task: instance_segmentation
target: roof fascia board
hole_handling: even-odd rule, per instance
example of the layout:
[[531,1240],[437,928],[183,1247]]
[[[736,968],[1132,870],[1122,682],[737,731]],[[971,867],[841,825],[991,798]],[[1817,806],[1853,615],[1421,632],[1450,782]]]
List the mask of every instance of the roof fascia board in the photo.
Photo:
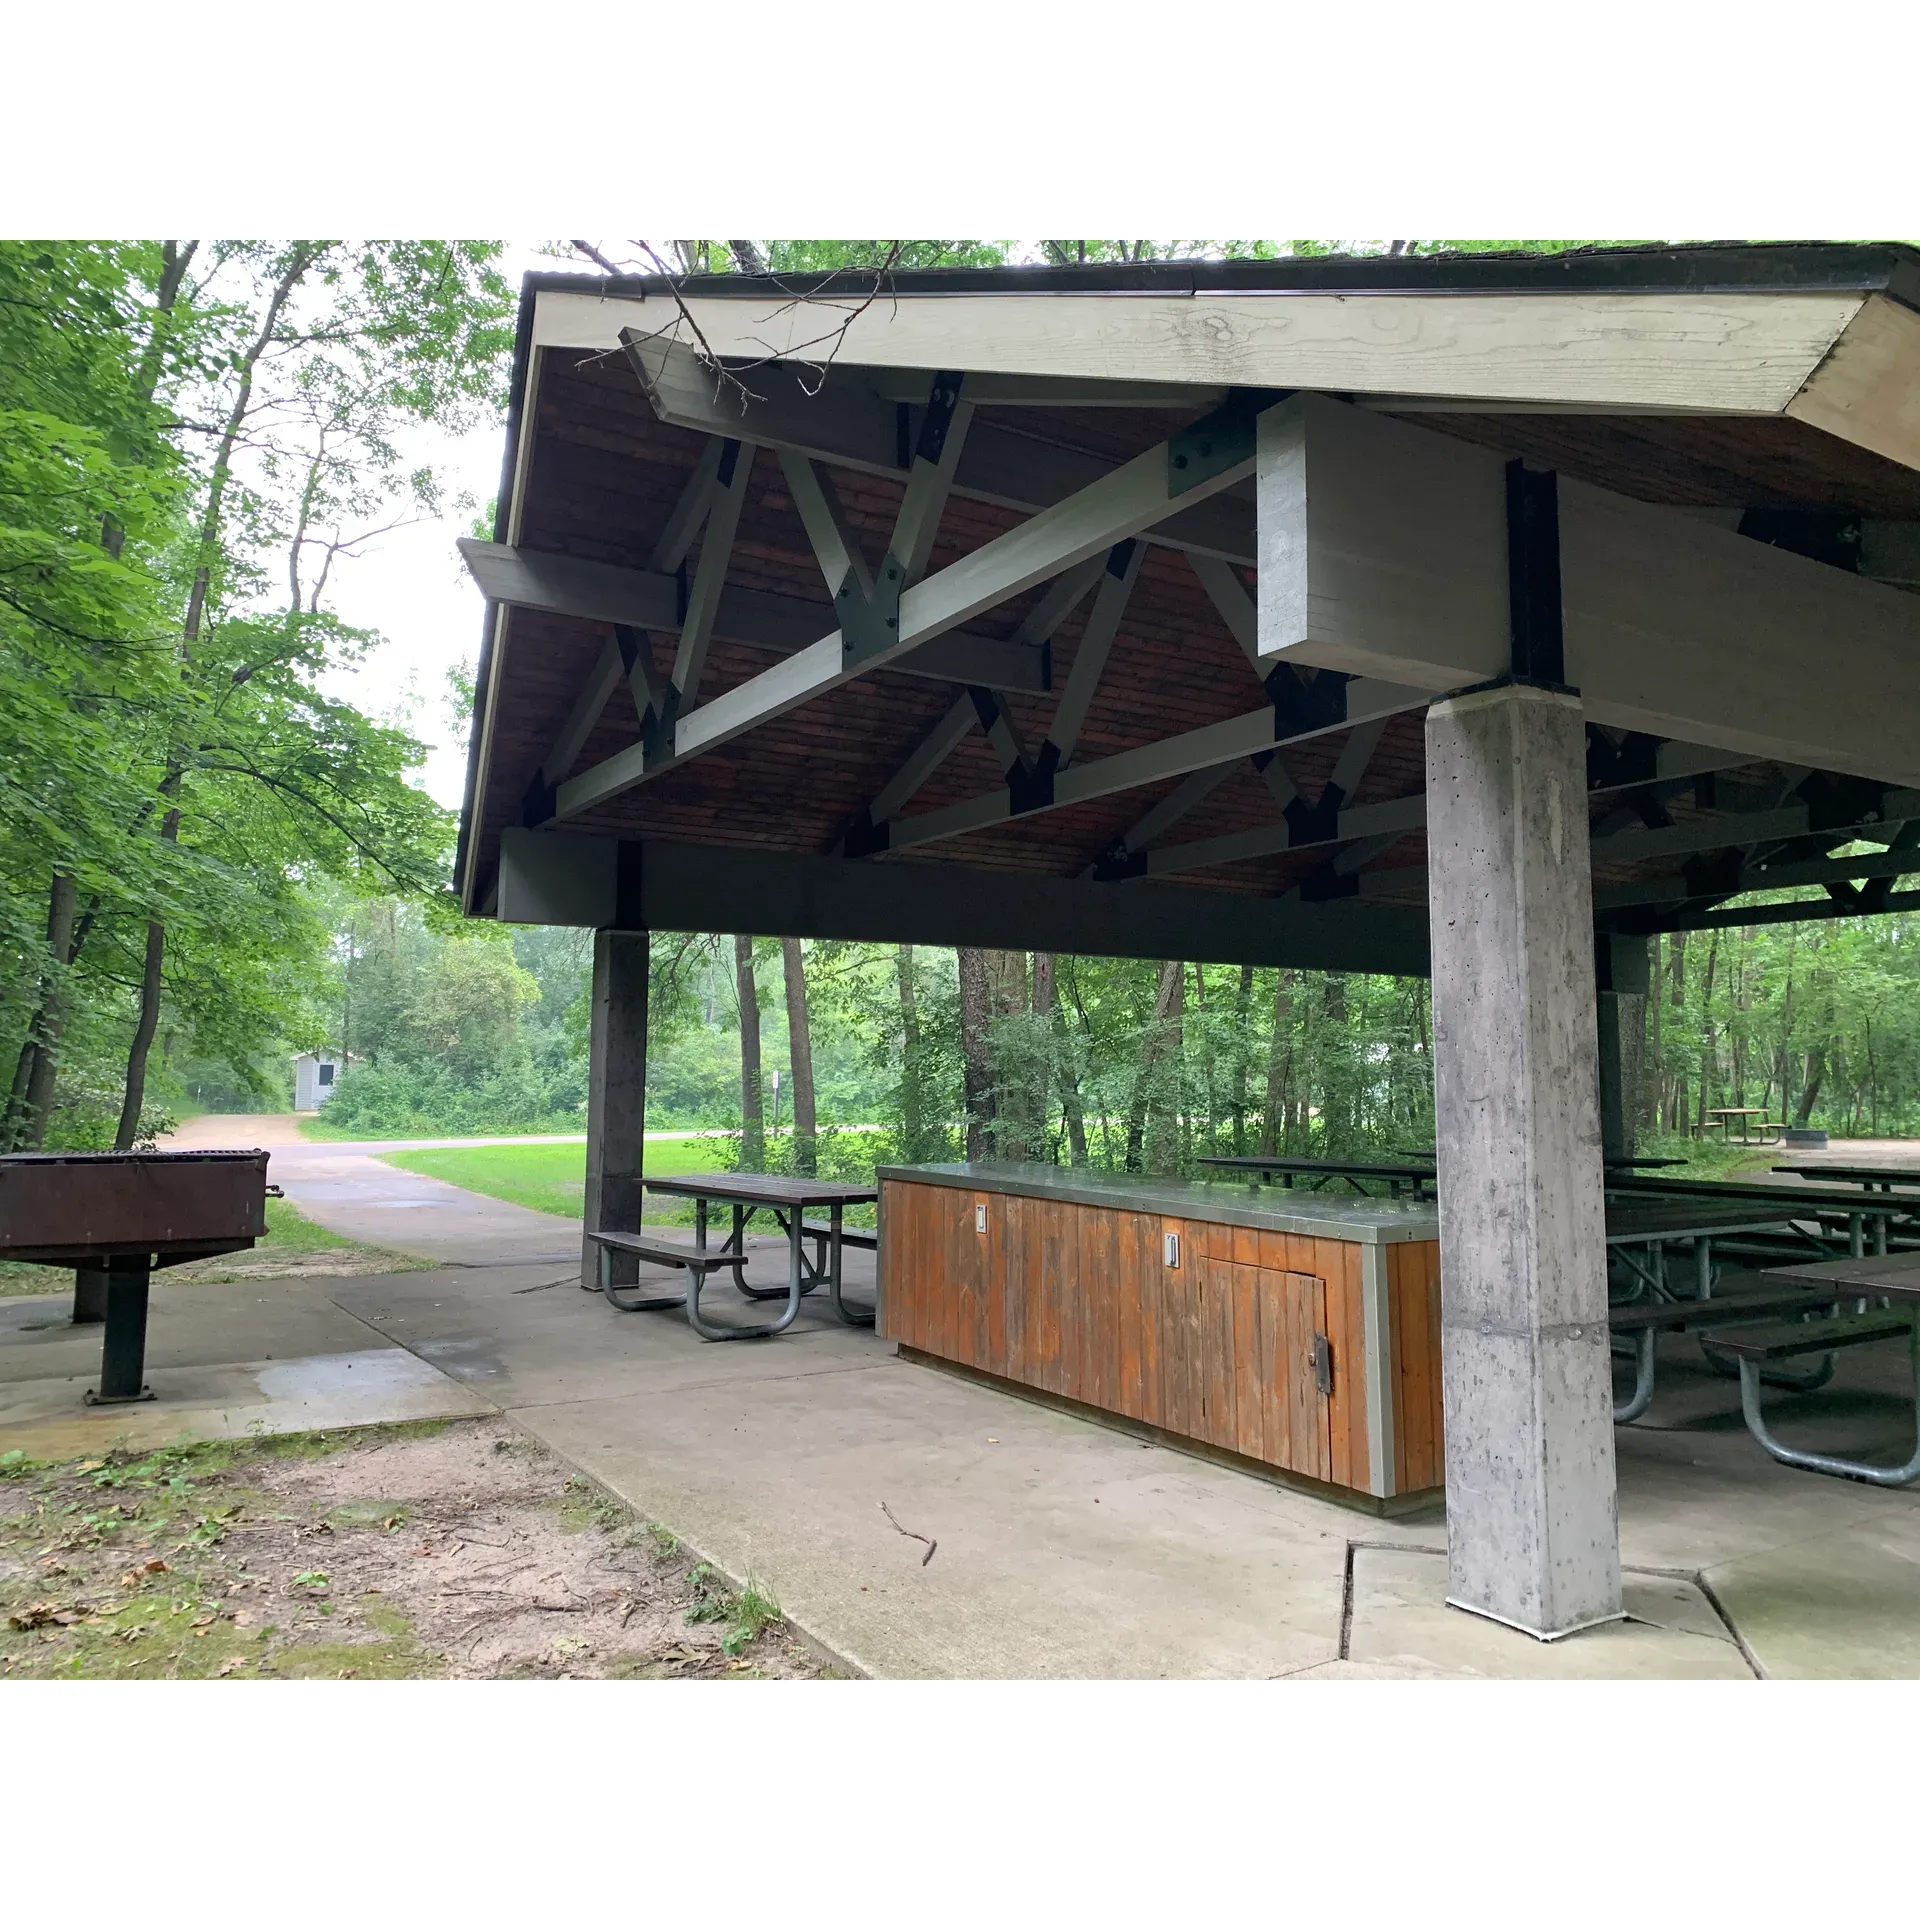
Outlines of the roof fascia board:
[[[1112,379],[1210,387],[1248,387],[1773,414],[1786,408],[1864,304],[1860,292],[1679,293],[1381,294],[1359,303],[1339,294],[1128,296],[1089,303],[1042,294],[815,304],[784,299],[693,299],[686,303],[714,355],[744,362],[829,360],[844,365],[1084,380],[1093,366]],[[557,293],[538,296],[538,344],[602,350],[618,346],[620,328],[658,319],[668,340],[681,316],[602,297]]]
[[1887,293],[1920,305],[1920,253],[1902,244],[1816,241],[1627,247],[1599,246],[1550,254],[1522,251],[1391,255],[1293,255],[1267,259],[1199,259],[891,271],[849,270],[758,276],[734,273],[683,277],[540,273],[526,276],[535,291],[587,292],[629,298],[758,298],[859,300],[869,295],[935,297],[1046,293],[1062,295],[1149,293],[1335,291],[1359,297],[1378,292],[1487,292],[1607,289],[1616,292],[1828,290]]
[[1920,312],[1880,294],[1870,297],[1785,409],[1788,416],[1912,469],[1920,470]]

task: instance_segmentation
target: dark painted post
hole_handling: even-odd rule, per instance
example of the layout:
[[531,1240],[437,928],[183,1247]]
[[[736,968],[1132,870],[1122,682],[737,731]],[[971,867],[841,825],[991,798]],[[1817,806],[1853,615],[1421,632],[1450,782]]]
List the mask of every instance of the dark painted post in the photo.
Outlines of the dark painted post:
[[[601,930],[594,937],[590,1041],[587,1158],[584,1198],[584,1231],[638,1232],[641,1220],[649,963],[648,933]],[[598,1248],[583,1238],[581,1285],[598,1287]],[[614,1263],[616,1281],[632,1280],[633,1260],[629,1257]]]
[[108,1274],[106,1265],[102,1260],[78,1265],[75,1270],[73,1324],[97,1324],[106,1319]]
[[107,1264],[107,1302],[99,1389],[91,1398],[100,1403],[145,1398],[144,1368],[149,1288],[148,1255],[114,1255]]

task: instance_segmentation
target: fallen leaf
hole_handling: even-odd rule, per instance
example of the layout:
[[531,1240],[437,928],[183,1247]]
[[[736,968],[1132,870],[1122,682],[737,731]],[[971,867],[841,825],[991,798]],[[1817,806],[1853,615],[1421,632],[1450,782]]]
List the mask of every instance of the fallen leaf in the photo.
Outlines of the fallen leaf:
[[8,1624],[13,1631],[30,1632],[54,1623],[55,1611],[51,1606],[43,1603],[36,1603],[9,1614]]
[[246,1664],[244,1658],[235,1658],[227,1661],[217,1670],[215,1677],[224,1678],[242,1670]]
[[91,1459],[80,1462],[77,1471],[84,1472],[98,1470],[104,1466],[105,1462],[100,1459]]

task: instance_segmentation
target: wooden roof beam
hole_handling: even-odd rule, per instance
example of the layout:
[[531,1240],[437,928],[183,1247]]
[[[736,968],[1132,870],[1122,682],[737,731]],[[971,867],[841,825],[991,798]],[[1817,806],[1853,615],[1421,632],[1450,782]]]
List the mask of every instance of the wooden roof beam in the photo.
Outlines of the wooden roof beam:
[[577,833],[507,829],[501,837],[497,916],[518,923],[605,926],[943,945],[1028,946],[1060,952],[1418,975],[1428,968],[1425,912],[1335,902],[1321,905],[1152,884],[1119,889],[1088,881],[974,869],[947,861],[876,863]]
[[[489,601],[568,617],[665,633],[680,631],[679,583],[675,575],[616,566],[463,538],[457,543],[471,576]],[[1043,647],[955,631],[900,661],[898,670],[924,678],[1029,693],[1048,691],[1051,683],[1050,661]],[[814,642],[832,611],[816,602],[739,587],[725,587],[717,601],[712,638],[789,655]]]
[[1385,682],[1348,681],[1317,718],[1294,726],[1272,705],[1202,728],[1062,770],[1038,788],[1021,791],[1016,784],[946,808],[893,823],[876,852],[893,851],[946,839],[1035,813],[1089,801],[1268,752],[1280,741],[1312,738],[1427,704],[1428,696],[1419,689]]
[[[836,369],[814,375],[794,365],[762,365],[723,380],[680,342],[626,328],[619,339],[659,419],[698,432],[740,437],[826,463],[898,481],[907,477],[901,454],[919,425],[910,408],[880,396],[858,371]],[[1116,461],[976,420],[967,431],[950,481],[954,494],[1029,514],[1056,505],[1116,469]],[[1252,502],[1235,498],[1209,498],[1173,513],[1143,536],[1155,544],[1252,564],[1255,545]],[[919,376],[916,407],[925,408],[929,390],[928,376]]]
[[[1920,740],[1907,717],[1920,707],[1920,598],[1680,514],[1665,512],[1562,477],[1557,492],[1566,681],[1579,689],[1590,721],[1760,759],[1820,767],[1900,786],[1920,786]],[[1510,670],[1505,458],[1498,453],[1315,395],[1299,395],[1260,416],[1260,656],[1423,685],[1436,694],[1498,678]]]
[[1252,416],[1237,414],[1197,425],[1106,473],[1076,494],[1041,512],[901,592],[891,644],[873,649],[842,626],[770,669],[678,718],[666,751],[641,742],[566,781],[555,798],[558,818],[575,816],[683,761],[709,751],[867,672],[904,665],[915,651],[969,620],[1168,518],[1186,502],[1204,499],[1243,478],[1252,467]]

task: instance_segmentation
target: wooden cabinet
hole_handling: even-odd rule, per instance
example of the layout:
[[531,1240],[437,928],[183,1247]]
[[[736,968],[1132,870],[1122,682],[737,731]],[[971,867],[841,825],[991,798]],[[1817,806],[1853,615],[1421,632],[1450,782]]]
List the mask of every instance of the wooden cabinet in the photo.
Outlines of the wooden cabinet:
[[[1366,1247],[1356,1241],[904,1178],[882,1179],[880,1332],[903,1346],[1360,1494],[1409,1493],[1439,1482],[1437,1252],[1432,1242]],[[1373,1258],[1381,1296],[1373,1316],[1390,1346],[1376,1358],[1369,1349],[1363,1263]],[[1369,1421],[1369,1379],[1392,1401]],[[1369,1448],[1390,1452],[1391,1468],[1376,1474]]]

